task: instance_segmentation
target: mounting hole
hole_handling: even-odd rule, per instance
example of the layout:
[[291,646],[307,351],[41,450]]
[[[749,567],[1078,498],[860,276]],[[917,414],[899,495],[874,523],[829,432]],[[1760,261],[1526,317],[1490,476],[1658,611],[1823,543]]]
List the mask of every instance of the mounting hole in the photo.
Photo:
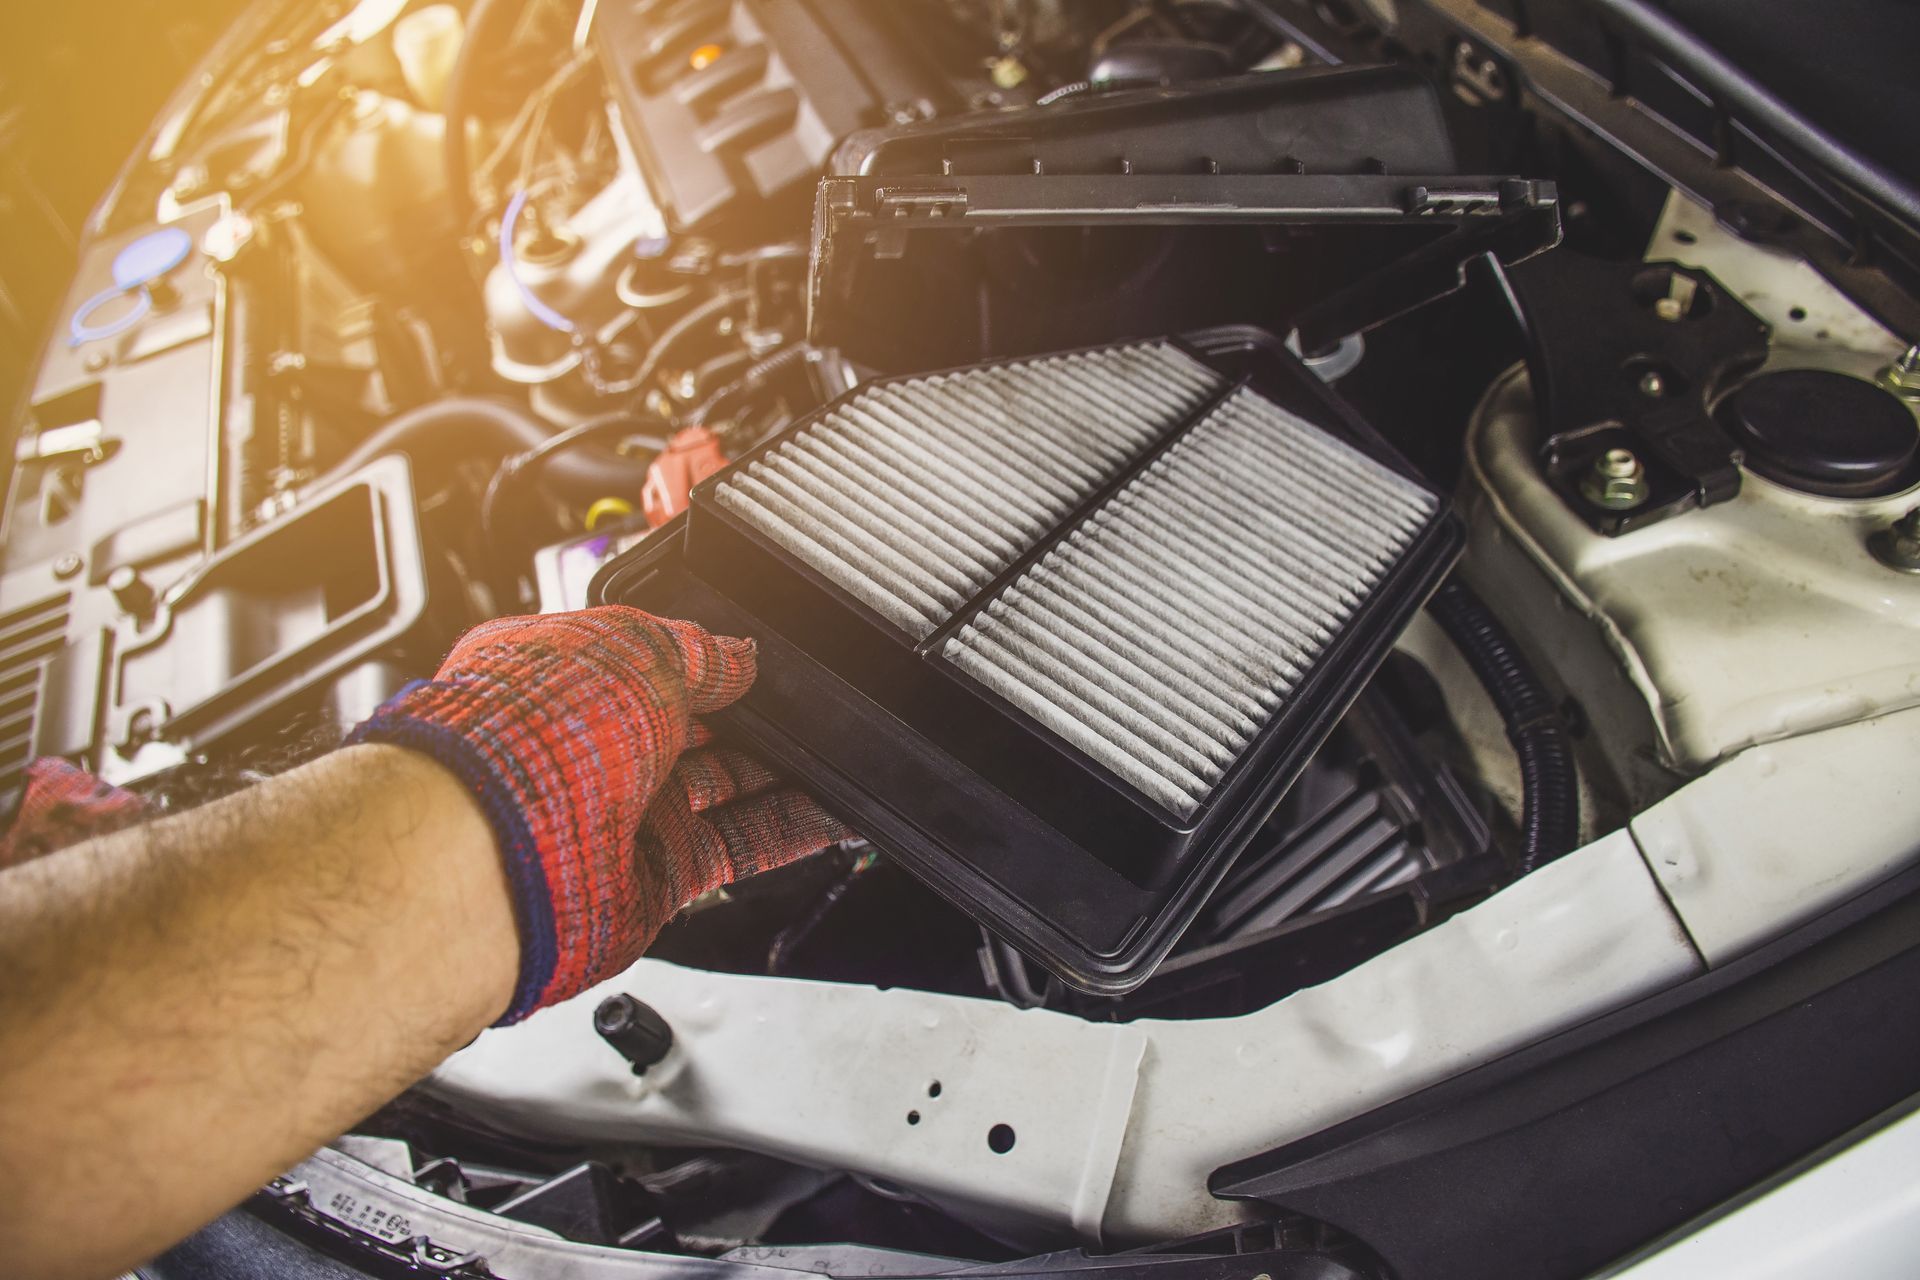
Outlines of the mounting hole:
[[1677,229],[1672,233],[1672,237],[1676,242],[1687,245],[1694,245],[1699,239],[1694,232],[1684,229]]
[[917,1125],[921,1119],[920,1113],[916,1110],[910,1110],[907,1114],[906,1118],[908,1125]]
[[995,1154],[1006,1154],[1014,1147],[1016,1139],[1015,1131],[1010,1125],[1000,1123],[995,1125],[988,1131],[987,1144]]
[[1788,315],[1792,321],[1799,322],[1806,320],[1808,317],[1808,312],[1804,307],[1798,306],[1794,306],[1789,310]]
[[941,1096],[942,1090],[942,1084],[937,1079],[929,1084],[926,1095],[930,1098],[937,1098]]

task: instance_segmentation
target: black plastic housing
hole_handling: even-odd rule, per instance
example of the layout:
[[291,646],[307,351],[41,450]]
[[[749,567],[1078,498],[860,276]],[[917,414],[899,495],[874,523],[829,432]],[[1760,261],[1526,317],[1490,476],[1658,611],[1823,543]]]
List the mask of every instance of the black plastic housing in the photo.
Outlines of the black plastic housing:
[[[725,471],[695,490],[688,515],[606,567],[593,584],[593,599],[691,619],[718,632],[754,637],[760,645],[760,677],[749,694],[720,718],[731,732],[816,793],[824,803],[940,892],[1076,987],[1090,992],[1123,993],[1146,979],[1386,654],[1400,630],[1455,561],[1463,536],[1443,505],[1318,659],[1283,711],[1263,727],[1197,812],[1182,821],[1154,805],[1034,721],[858,606],[719,507],[712,496]],[[1191,354],[1403,473],[1408,472],[1368,427],[1269,334],[1236,328],[1195,335],[1184,343]],[[744,466],[806,427],[804,421],[734,465]],[[1085,518],[1123,478],[1062,523],[1062,530]],[[1125,473],[1130,477],[1158,451],[1150,449]],[[1202,415],[1196,414],[1166,437],[1170,442]]]
[[809,303],[810,337],[882,372],[926,369],[1241,321],[1290,334],[1310,353],[1461,288],[1467,262],[1487,254],[1516,263],[1558,243],[1560,223],[1554,184],[1495,175],[1459,176],[1437,100],[1429,83],[1402,67],[1360,66],[1259,73],[1179,86],[1089,94],[1033,111],[969,116],[853,135],[839,149],[816,195]]
[[806,191],[838,141],[850,132],[883,122],[904,104],[922,102],[945,111],[953,105],[946,77],[897,34],[892,6],[861,5],[855,0],[633,0],[597,9],[592,26],[593,42],[622,125],[671,229],[783,234],[791,216],[803,214]]

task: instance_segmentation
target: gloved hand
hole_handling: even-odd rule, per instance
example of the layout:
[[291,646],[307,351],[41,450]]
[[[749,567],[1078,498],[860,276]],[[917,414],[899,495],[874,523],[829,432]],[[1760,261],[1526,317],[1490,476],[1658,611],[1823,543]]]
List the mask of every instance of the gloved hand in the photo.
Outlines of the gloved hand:
[[142,796],[105,782],[60,758],[38,758],[28,768],[20,802],[4,837],[0,839],[0,869],[30,860],[88,838],[109,834],[150,816],[152,810]]
[[449,769],[471,790],[493,829],[511,884],[522,947],[519,981],[502,1025],[578,992],[630,966],[678,909],[710,889],[810,854],[852,835],[806,797],[739,752],[715,746],[695,715],[720,709],[741,695],[755,678],[755,652],[751,641],[714,636],[692,623],[663,620],[630,608],[610,606],[575,613],[495,619],[462,636],[433,680],[405,688],[351,734],[347,741],[388,743],[424,752]]

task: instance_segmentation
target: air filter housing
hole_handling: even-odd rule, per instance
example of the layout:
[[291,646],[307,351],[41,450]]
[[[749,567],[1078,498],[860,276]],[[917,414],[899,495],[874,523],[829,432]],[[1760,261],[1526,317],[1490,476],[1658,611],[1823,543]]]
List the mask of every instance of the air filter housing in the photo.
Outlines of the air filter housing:
[[1143,981],[1457,554],[1460,537],[1442,502],[1267,335],[1238,331],[1106,347],[866,384],[697,488],[686,520],[608,567],[597,595],[760,640],[761,679],[728,718],[732,728],[937,888],[1076,987],[1114,993]]

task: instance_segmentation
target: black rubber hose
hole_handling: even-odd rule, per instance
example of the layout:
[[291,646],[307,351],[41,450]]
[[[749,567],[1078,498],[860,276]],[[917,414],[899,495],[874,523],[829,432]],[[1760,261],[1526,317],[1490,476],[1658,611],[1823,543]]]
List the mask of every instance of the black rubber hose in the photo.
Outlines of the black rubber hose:
[[1428,608],[1464,657],[1498,709],[1518,759],[1523,794],[1522,851],[1519,873],[1524,875],[1574,849],[1579,839],[1579,800],[1577,775],[1568,729],[1553,699],[1507,631],[1468,586],[1452,578],[1431,599]]
[[[330,479],[346,474],[389,452],[406,452],[417,469],[431,471],[471,457],[501,458],[537,450],[555,436],[549,426],[525,409],[508,401],[474,397],[449,397],[397,414],[364,440],[322,478]],[[585,501],[610,494],[636,494],[644,483],[650,459],[619,454],[610,447],[582,442],[577,446],[543,453],[536,464],[539,483],[568,498]]]
[[468,128],[475,88],[479,81],[479,64],[500,33],[496,28],[512,21],[520,9],[520,0],[475,0],[466,15],[465,33],[448,79],[444,99],[443,165],[445,170],[446,194],[456,236],[465,236],[473,215]]

